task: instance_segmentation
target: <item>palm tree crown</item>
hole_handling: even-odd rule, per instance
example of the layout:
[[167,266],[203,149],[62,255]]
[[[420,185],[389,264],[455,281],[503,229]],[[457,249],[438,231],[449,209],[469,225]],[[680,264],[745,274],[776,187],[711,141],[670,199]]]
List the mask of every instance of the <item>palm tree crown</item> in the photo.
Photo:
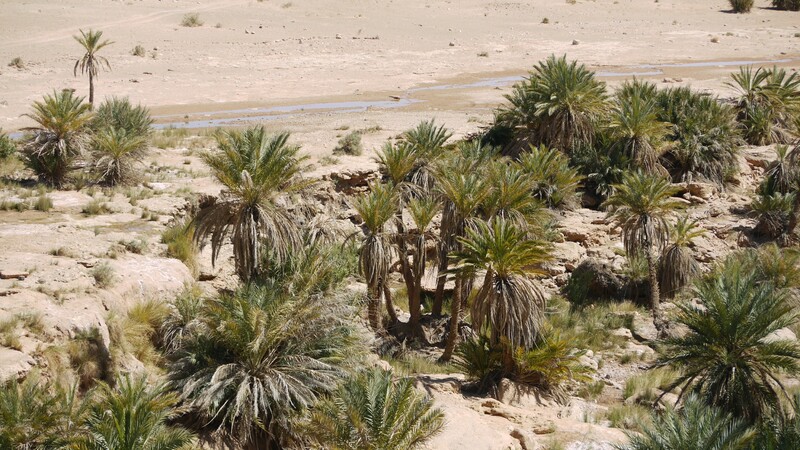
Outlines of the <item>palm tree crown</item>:
[[217,137],[218,151],[203,153],[202,159],[210,168],[214,177],[226,187],[219,200],[201,210],[196,217],[195,241],[201,242],[211,235],[212,253],[212,262],[216,260],[225,237],[230,233],[232,237],[234,258],[237,272],[242,280],[249,280],[259,272],[261,264],[261,245],[265,244],[270,256],[280,260],[299,244],[298,224],[275,201],[281,195],[298,191],[308,184],[301,179],[302,162],[306,158],[298,156],[299,147],[288,144],[289,133],[280,133],[272,136],[268,135],[262,126],[247,129],[243,132],[235,131],[227,132]]
[[307,428],[314,441],[321,446],[335,450],[410,450],[422,448],[428,440],[439,432],[444,424],[442,411],[434,408],[431,399],[416,392],[411,379],[407,378],[394,382],[391,373],[375,370],[346,380],[333,394],[316,405]]
[[93,80],[98,74],[98,68],[105,67],[110,70],[110,64],[106,58],[97,54],[103,48],[114,42],[107,40],[102,40],[103,31],[94,31],[90,29],[87,33],[80,29],[81,36],[72,36],[82,46],[85,51],[84,55],[76,61],[74,68],[74,74],[76,77],[79,70],[83,74],[88,74],[89,80],[89,105],[93,105],[94,95],[94,87]]
[[685,336],[666,339],[664,351],[658,365],[668,365],[681,369],[681,374],[667,390],[682,386],[684,392],[696,392],[707,404],[719,407],[751,423],[769,413],[780,411],[780,393],[786,394],[777,376],[783,373],[792,375],[800,372],[800,346],[795,342],[775,337],[774,333],[795,323],[797,318],[782,289],[778,289],[736,258],[730,258],[716,272],[697,282],[694,293],[703,305],[681,304],[677,320],[690,330]]
[[32,113],[25,115],[36,122],[37,126],[25,128],[31,133],[27,138],[22,151],[26,164],[45,182],[60,187],[63,183],[76,158],[83,153],[88,142],[87,128],[92,116],[89,105],[83,103],[83,98],[75,96],[71,91],[66,90],[45,96],[43,101],[34,102]]

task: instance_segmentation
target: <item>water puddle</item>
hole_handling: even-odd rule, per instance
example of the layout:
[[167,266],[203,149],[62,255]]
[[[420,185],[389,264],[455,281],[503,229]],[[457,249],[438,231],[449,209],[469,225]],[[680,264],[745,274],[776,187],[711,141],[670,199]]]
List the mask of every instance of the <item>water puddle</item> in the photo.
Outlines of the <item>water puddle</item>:
[[660,64],[642,65],[634,66],[637,68],[643,68],[647,69],[654,68],[692,68],[715,67],[722,67],[758,65],[788,63],[793,61],[790,59],[780,59],[776,60],[756,60],[750,61],[746,60],[736,61],[723,61],[711,62],[711,61],[687,63],[676,63]]

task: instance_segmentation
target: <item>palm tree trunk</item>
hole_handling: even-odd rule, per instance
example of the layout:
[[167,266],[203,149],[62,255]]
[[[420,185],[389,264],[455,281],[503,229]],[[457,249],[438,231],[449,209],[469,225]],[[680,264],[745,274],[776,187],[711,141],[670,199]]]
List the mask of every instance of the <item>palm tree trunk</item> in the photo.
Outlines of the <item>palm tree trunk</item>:
[[461,291],[462,279],[458,276],[455,281],[454,293],[451,302],[451,314],[449,326],[449,332],[444,352],[439,361],[447,362],[451,360],[458,338],[461,307]]
[[439,317],[442,315],[442,311],[446,278],[444,275],[448,266],[448,256],[446,250],[442,249],[439,257],[440,259],[438,267],[437,280],[437,284],[432,311],[432,315],[435,317]]
[[367,291],[368,295],[367,304],[369,325],[374,331],[378,331],[381,327],[381,317],[379,311],[380,290],[376,287],[368,287]]
[[91,70],[89,72],[89,103],[92,108],[93,106],[94,95],[94,91],[93,76]]
[[393,304],[391,290],[386,282],[382,282],[382,288],[387,311],[389,318],[390,322],[389,326],[393,326],[398,322],[398,318]]
[[660,297],[657,268],[655,258],[652,249],[647,249],[647,259],[650,290],[650,303],[654,324],[660,336],[666,333],[667,324],[660,306]]

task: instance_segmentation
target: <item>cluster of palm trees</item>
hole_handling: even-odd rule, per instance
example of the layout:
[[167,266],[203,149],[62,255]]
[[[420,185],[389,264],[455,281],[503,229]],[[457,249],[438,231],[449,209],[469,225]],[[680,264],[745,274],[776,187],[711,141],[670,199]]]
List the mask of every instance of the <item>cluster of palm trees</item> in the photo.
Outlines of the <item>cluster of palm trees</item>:
[[627,449],[635,450],[670,448],[720,448],[783,449],[796,448],[800,433],[799,413],[800,399],[792,400],[785,386],[785,378],[800,375],[800,344],[785,332],[798,322],[796,290],[800,281],[797,270],[798,256],[795,250],[780,250],[773,245],[756,250],[750,250],[730,256],[710,273],[696,280],[692,292],[698,303],[679,304],[675,320],[687,329],[685,334],[662,341],[656,367],[669,366],[679,370],[676,379],[665,388],[665,394],[677,390],[684,401],[680,410],[672,411],[654,419],[654,424],[642,435],[633,436]]
[[112,185],[136,181],[136,164],[140,163],[146,154],[152,121],[148,109],[140,105],[134,106],[126,99],[112,98],[105,100],[94,113],[90,106],[68,89],[44,97],[42,101],[34,101],[32,113],[26,115],[37,124],[25,129],[20,151],[24,163],[46,184],[59,188],[65,187],[74,173],[80,176],[90,175],[94,181],[108,185]]

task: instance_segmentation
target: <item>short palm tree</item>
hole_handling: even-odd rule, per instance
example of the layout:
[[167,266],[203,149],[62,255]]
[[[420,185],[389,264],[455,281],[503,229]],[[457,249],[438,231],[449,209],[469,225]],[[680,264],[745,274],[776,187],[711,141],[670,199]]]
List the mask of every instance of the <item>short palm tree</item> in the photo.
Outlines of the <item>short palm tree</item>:
[[654,97],[644,97],[638,92],[633,92],[632,94],[619,98],[612,110],[609,129],[618,151],[627,156],[632,163],[638,168],[649,174],[664,174],[665,170],[659,160],[664,148],[664,140],[670,125],[659,120],[659,107]]
[[188,448],[194,441],[193,434],[182,428],[169,426],[167,422],[178,415],[178,397],[174,392],[170,392],[165,384],[150,386],[145,377],[141,376],[136,378],[127,375],[119,378],[114,388],[104,383],[99,384],[99,397],[86,421],[87,435],[68,447],[75,450],[173,450]]
[[318,292],[320,277],[333,270],[335,262],[316,257],[311,263],[305,263],[281,274],[286,280],[272,279],[262,287],[249,286],[231,295],[205,301],[195,324],[185,329],[181,346],[170,354],[169,379],[185,404],[204,426],[245,449],[284,448],[297,438],[292,420],[316,402],[320,394],[331,392],[345,373],[343,369],[350,359],[359,357],[355,345],[356,333],[350,324],[354,323],[354,312],[344,297]]
[[671,235],[670,244],[665,247],[661,254],[659,262],[659,272],[660,292],[663,298],[673,298],[681,289],[689,284],[700,272],[700,267],[688,248],[694,239],[703,235],[705,231],[697,227],[697,221],[691,221],[686,217],[679,218],[671,229]]
[[85,418],[91,395],[87,395],[82,401],[79,397],[76,389],[65,389],[53,382],[46,381],[37,372],[29,373],[23,382],[12,381],[5,383],[0,389],[0,448],[9,449],[38,448],[62,448],[82,433],[81,425]]
[[528,239],[525,231],[516,227],[511,221],[499,217],[487,222],[479,221],[472,227],[466,229],[466,235],[459,240],[463,249],[452,256],[456,263],[453,270],[471,275],[483,273],[483,284],[471,299],[470,317],[474,328],[489,335],[489,345],[504,344],[506,368],[509,374],[513,367],[513,355],[517,348],[530,349],[537,343],[544,318],[545,296],[530,275],[537,272],[538,266],[550,259],[550,247],[542,242]]
[[[399,197],[393,186],[386,184],[375,184],[371,188],[369,193],[365,194],[356,200],[354,207],[361,217],[364,224],[364,237],[360,245],[358,265],[360,273],[365,277],[368,293],[368,319],[373,330],[377,330],[381,327],[380,302],[393,260],[395,252],[393,247],[394,237],[388,225],[394,218],[400,206]],[[392,305],[387,303],[390,316],[394,313]]]
[[[470,222],[490,193],[490,186],[486,181],[485,176],[478,171],[467,173],[453,169],[447,165],[441,165],[436,172],[437,185],[442,197],[446,199],[445,214],[442,221],[442,241],[449,240],[453,244],[447,247],[448,254],[440,254],[439,258],[448,258],[449,252],[460,250],[461,246],[457,239],[463,236]],[[469,286],[465,286],[466,279],[463,273],[456,273],[451,308],[449,331],[444,352],[441,360],[450,361],[458,339],[461,305]],[[439,276],[444,277],[446,273],[440,270]]]
[[91,117],[90,105],[83,103],[83,97],[77,97],[70,91],[66,90],[45,96],[43,101],[34,102],[32,113],[25,115],[36,122],[37,126],[25,128],[27,135],[21,152],[26,165],[36,173],[42,181],[57,187],[62,187],[77,158],[84,153],[89,141],[87,130]]
[[772,238],[776,238],[789,232],[793,216],[794,206],[797,202],[795,193],[782,194],[781,192],[773,192],[775,193],[757,195],[750,205],[751,213],[757,220],[754,230],[755,234]]
[[783,385],[778,377],[783,374],[794,375],[800,373],[800,344],[774,336],[776,331],[793,325],[799,317],[787,301],[786,290],[779,289],[735,258],[730,258],[713,273],[697,282],[694,293],[702,305],[686,304],[679,305],[678,322],[686,326],[689,332],[683,336],[670,338],[664,341],[663,351],[658,361],[658,366],[672,366],[682,373],[665,391],[681,387],[683,393],[694,392],[707,404],[718,407],[750,423],[781,410],[781,397],[786,395]]
[[671,197],[677,191],[666,179],[637,171],[624,175],[622,184],[615,186],[615,193],[603,204],[608,210],[608,217],[621,227],[623,244],[628,255],[642,255],[647,259],[650,291],[650,304],[656,328],[662,333],[666,330],[667,325],[661,313],[656,254],[663,248],[669,236],[668,218],[682,205]]
[[147,151],[147,142],[146,138],[130,134],[120,127],[111,129],[105,129],[94,135],[92,139],[92,148],[95,168],[99,173],[100,179],[105,183],[111,185],[123,184],[132,180],[135,173],[135,165],[141,162]]
[[630,443],[615,447],[620,450],[710,449],[721,450],[743,450],[749,448],[748,444],[752,440],[754,433],[746,422],[732,417],[718,408],[708,406],[695,396],[690,395],[680,409],[668,409],[660,414],[654,414],[652,426],[644,427],[642,433],[629,434]]
[[147,107],[140,105],[134,105],[126,98],[111,97],[104,101],[95,109],[91,127],[96,132],[105,129],[123,129],[129,134],[139,137],[146,138],[150,137],[153,120]]
[[[437,238],[432,230],[433,218],[441,211],[441,206],[438,201],[430,197],[422,197],[410,200],[408,204],[408,210],[415,227],[413,231],[409,231],[402,235],[398,235],[396,239],[404,241],[399,247],[401,251],[400,258],[401,271],[406,282],[409,307],[409,327],[416,338],[425,339],[420,325],[421,315],[422,291],[422,282],[425,274],[427,261],[427,243]],[[403,250],[407,256],[403,256]]]
[[444,415],[442,411],[433,407],[433,400],[415,390],[411,379],[405,378],[395,382],[390,372],[373,370],[348,379],[329,397],[325,398],[316,405],[306,428],[311,437],[311,441],[321,447],[337,450],[410,450],[424,448],[426,443],[444,427]]
[[581,179],[576,170],[570,166],[568,157],[554,149],[549,149],[543,145],[538,147],[531,147],[529,152],[521,154],[518,161],[518,165],[533,185],[532,190],[533,197],[540,200],[553,208],[573,207],[576,202],[576,191]]
[[82,74],[88,74],[89,82],[89,106],[93,105],[94,95],[94,79],[98,74],[98,69],[105,67],[110,70],[110,64],[106,58],[97,54],[101,50],[114,42],[107,40],[102,40],[103,31],[94,31],[90,29],[87,33],[80,29],[81,36],[73,36],[76,41],[82,46],[85,51],[84,55],[76,61],[74,68],[74,76],[77,76],[79,69]]
[[202,159],[209,167],[213,175],[225,188],[218,200],[200,210],[194,220],[195,228],[194,240],[202,244],[210,235],[212,248],[212,263],[215,262],[226,236],[231,235],[236,271],[242,280],[249,281],[261,271],[263,246],[268,256],[280,261],[300,243],[298,226],[292,216],[275,202],[282,195],[298,191],[309,184],[301,179],[302,163],[306,157],[298,157],[299,147],[288,144],[289,132],[269,136],[262,125],[245,130],[225,132],[217,137],[218,150],[202,154]]
[[785,145],[777,145],[775,149],[776,154],[776,158],[768,167],[764,175],[765,178],[758,190],[763,194],[772,194],[776,192],[784,194],[790,193],[795,190],[800,173],[797,160],[800,146],[790,150],[790,147]]
[[410,181],[424,191],[430,193],[433,189],[435,181],[433,174],[434,165],[444,154],[446,141],[452,137],[452,132],[442,125],[437,126],[434,119],[427,121],[422,121],[416,127],[406,131],[402,134],[402,138],[413,150],[416,156],[414,166],[410,173]]
[[750,446],[750,450],[794,450],[800,440],[800,414],[796,413],[800,410],[800,394],[795,394],[793,398],[792,407],[789,411],[770,417],[764,419],[757,429],[757,434]]
[[662,111],[660,120],[671,123],[667,139],[671,142],[664,156],[670,171],[675,179],[682,181],[708,180],[723,186],[728,177],[738,170],[738,157],[743,141],[734,108],[707,94],[695,92],[686,86],[661,90],[657,93],[657,100]]
[[788,143],[798,135],[796,117],[800,109],[800,76],[794,73],[790,75],[783,69],[775,67],[771,69],[761,68],[753,70],[753,66],[741,67],[739,72],[731,75],[732,81],[726,83],[740,95],[737,104],[738,120],[744,129],[744,137],[747,142],[754,145],[767,145],[773,143]]
[[578,144],[591,142],[595,133],[596,124],[607,108],[606,101],[605,84],[597,80],[594,73],[574,61],[568,62],[565,55],[557,59],[553,54],[533,68],[529,78],[516,87],[512,96],[507,97],[511,105],[500,110],[497,118],[500,123],[506,125],[514,130],[517,143],[523,146],[543,144],[569,153]]

